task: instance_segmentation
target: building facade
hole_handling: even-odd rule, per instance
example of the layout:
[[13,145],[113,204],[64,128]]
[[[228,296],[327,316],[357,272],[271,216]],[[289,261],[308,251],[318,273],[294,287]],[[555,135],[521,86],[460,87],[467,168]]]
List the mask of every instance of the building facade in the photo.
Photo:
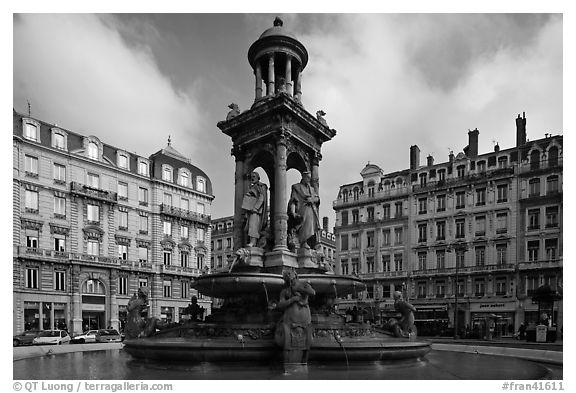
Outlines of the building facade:
[[208,267],[210,259],[210,214],[213,197],[211,182],[207,175],[174,149],[170,144],[148,157],[142,157],[102,142],[98,137],[82,135],[15,112],[13,118],[13,328],[15,333],[30,329],[64,328],[74,335],[88,328],[123,328],[127,315],[126,306],[131,296],[142,286],[149,286],[150,314],[168,322],[178,322],[194,291],[190,287],[192,278]]
[[[337,242],[336,270],[343,274],[358,274],[366,280],[368,289],[363,298],[374,300],[382,309],[393,308],[392,294],[396,290],[402,291],[418,309],[416,319],[425,330],[453,327],[456,318],[459,333],[480,333],[491,323],[495,334],[502,336],[512,335],[522,323],[538,322],[538,305],[532,302],[532,294],[540,286],[547,285],[562,294],[562,155],[563,137],[548,135],[536,141],[526,141],[525,117],[518,117],[517,122],[517,146],[502,151],[497,144],[492,152],[478,155],[478,130],[469,131],[469,145],[459,155],[450,154],[446,162],[435,164],[433,157],[428,155],[426,165],[420,165],[420,149],[415,145],[410,148],[410,168],[386,175],[377,165],[369,164],[361,171],[362,181],[341,186],[334,208],[337,215],[335,231]],[[558,302],[552,319],[555,325],[562,326],[562,301]]]

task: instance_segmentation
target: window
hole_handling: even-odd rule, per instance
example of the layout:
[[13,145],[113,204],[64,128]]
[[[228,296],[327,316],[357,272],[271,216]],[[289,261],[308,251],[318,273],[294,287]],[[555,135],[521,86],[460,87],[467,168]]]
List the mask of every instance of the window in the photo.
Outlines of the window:
[[420,298],[426,298],[426,282],[424,281],[420,281],[422,282],[418,282],[418,293],[417,297]]
[[139,161],[138,166],[138,173],[141,175],[147,176],[148,174],[148,163],[147,163],[143,161]]
[[418,242],[426,242],[427,240],[427,224],[418,224]]
[[88,240],[87,243],[87,253],[88,255],[97,256],[99,255],[99,242],[95,240]]
[[457,167],[457,176],[460,178],[464,177],[465,173],[465,165],[461,165]]
[[384,229],[382,230],[383,240],[383,245],[390,245],[390,229]]
[[506,278],[497,278],[496,281],[496,295],[497,295],[501,296],[506,295],[507,291]]
[[485,294],[485,280],[483,279],[476,279],[474,280],[475,292],[475,296],[484,296]]
[[349,238],[348,234],[344,234],[340,236],[340,248],[343,252],[344,251],[349,249],[349,241],[348,243]]
[[54,273],[54,290],[59,291],[65,291],[65,271],[59,270],[55,270]]
[[382,298],[387,299],[387,298],[391,298],[391,289],[390,285],[383,285],[382,288]]
[[39,272],[38,268],[26,268],[25,287],[27,288],[34,289],[38,289],[39,287]]
[[54,250],[60,252],[65,252],[65,247],[66,239],[64,235],[54,234]]
[[38,128],[36,125],[29,123],[25,123],[24,126],[24,137],[29,140],[38,141]]
[[180,208],[184,210],[185,211],[189,211],[190,209],[190,203],[188,199],[186,199],[182,198],[180,201]]
[[374,188],[373,186],[368,188],[368,196],[372,198],[373,196],[374,198],[375,192]]
[[139,246],[138,249],[138,254],[139,262],[144,264],[147,263],[148,259],[148,248],[143,246]]
[[545,239],[545,245],[546,259],[550,261],[554,260],[557,258],[558,250],[558,241],[557,237],[552,239]]
[[374,209],[373,207],[369,207],[368,209],[367,207],[367,218],[368,222],[373,222],[374,220]]
[[395,271],[402,271],[403,269],[403,258],[402,254],[394,254],[394,257]]
[[39,244],[39,231],[37,230],[33,230],[29,229],[27,230],[26,231],[26,246],[29,248],[38,248]]
[[476,216],[475,219],[476,228],[475,233],[476,236],[484,236],[486,233],[486,220],[485,216]]
[[502,184],[504,185],[497,185],[497,202],[500,203],[507,202],[507,197],[508,185],[506,184]]
[[88,221],[93,223],[97,223],[100,221],[99,216],[99,206],[97,205],[87,204],[87,219]]
[[355,233],[351,235],[352,240],[351,245],[351,249],[358,249],[359,247],[359,243],[358,239],[359,239],[358,233]]
[[170,266],[171,264],[171,258],[172,254],[171,250],[163,250],[163,265],[166,266]]
[[163,280],[163,296],[166,297],[171,297],[172,295],[172,281],[170,280]]
[[27,175],[31,175],[37,177],[38,175],[38,158],[36,157],[25,155],[25,171]]
[[456,238],[464,238],[465,236],[465,219],[459,219],[455,221],[456,225]]
[[418,201],[418,214],[425,214],[427,211],[427,198],[420,198]]
[[505,244],[498,244],[500,245],[496,245],[497,259],[496,261],[498,265],[503,265],[507,263],[507,245]]
[[445,269],[445,251],[443,250],[438,250],[440,251],[436,251],[436,268],[439,269]]
[[357,258],[353,258],[352,261],[352,274],[357,274],[361,273],[360,268],[359,262]]
[[549,206],[551,207],[546,207],[546,228],[558,227],[558,214],[559,210],[558,206]]
[[437,281],[436,284],[436,296],[437,298],[441,298],[445,297],[445,282],[443,281]]
[[139,232],[142,234],[147,234],[148,232],[148,217],[143,215],[140,215],[139,218]]
[[166,236],[171,236],[172,230],[171,222],[167,221],[163,221],[163,234]]
[[456,264],[458,268],[465,267],[465,251],[463,250],[457,250],[456,253]]
[[540,165],[540,152],[537,150],[533,150],[530,154],[530,167],[532,170],[539,169]]
[[188,239],[189,234],[189,230],[188,226],[182,225],[180,227],[180,237],[183,239]]
[[359,222],[359,212],[358,210],[354,210],[353,212],[352,210],[352,223],[355,224]]
[[162,180],[172,182],[173,178],[172,172],[172,168],[168,167],[169,166],[164,166],[162,172]]
[[205,179],[201,177],[197,177],[196,186],[197,191],[202,192],[206,192],[206,183]]
[[445,240],[445,231],[446,225],[445,221],[440,221],[436,223],[436,240],[438,241]]
[[367,233],[367,247],[374,247],[374,232],[372,231],[368,232]]
[[205,214],[205,205],[202,203],[197,203],[197,213],[202,215]]
[[386,272],[390,272],[391,270],[391,259],[390,255],[382,255],[382,259],[383,271]]
[[401,202],[396,202],[395,205],[395,218],[398,218],[403,216],[403,203]]
[[558,176],[554,175],[553,176],[549,176],[547,179],[547,195],[558,193],[559,190],[558,185]]
[[124,169],[128,169],[128,158],[126,155],[122,154],[121,154],[119,155],[118,156],[118,165],[119,167]]
[[170,194],[164,193],[163,197],[163,201],[164,205],[171,206],[172,206],[172,195]]
[[188,187],[190,186],[190,175],[189,173],[185,171],[181,171],[179,175],[179,183],[181,186]]
[[496,229],[497,233],[506,233],[507,231],[507,213],[498,213],[496,216],[496,225],[497,223]]
[[384,206],[383,204],[383,219],[389,219],[390,217],[390,213],[391,213],[390,209],[390,205],[389,204],[385,204]]
[[184,267],[188,267],[189,263],[189,252],[185,251],[182,251],[180,254],[180,258],[181,266]]
[[538,230],[540,227],[539,219],[540,213],[540,209],[532,209],[528,210],[528,230]]
[[420,186],[422,187],[426,186],[427,180],[427,174],[425,173],[421,173],[419,176],[420,182]]
[[123,244],[119,244],[118,247],[118,259],[123,260],[127,260],[128,258],[128,249],[127,245]]
[[57,196],[56,196],[54,198],[54,216],[57,218],[65,218],[66,214],[66,198]]
[[58,164],[54,164],[53,167],[53,176],[54,180],[58,183],[65,183],[66,181],[66,167],[62,165]]
[[456,284],[456,291],[458,296],[463,296],[465,292],[465,285],[463,280],[458,280],[458,282]]
[[126,276],[119,276],[118,279],[118,294],[123,295],[127,295],[128,293],[128,277]]
[[148,204],[148,189],[140,187],[139,190],[139,204],[142,205],[147,206]]
[[446,173],[445,169],[441,169],[437,171],[438,175],[438,181],[441,182],[445,181]]
[[217,243],[217,250],[221,250],[222,248],[222,239],[218,239],[216,245]]
[[343,199],[344,203],[348,202],[349,195],[347,191],[345,189],[343,192]]
[[486,170],[486,161],[478,161],[477,164],[477,171],[480,172],[485,172]]
[[461,191],[463,192],[457,192],[456,195],[456,208],[459,209],[465,208],[465,192]]
[[485,264],[485,247],[481,246],[482,247],[476,247],[475,250],[475,254],[476,260],[475,262],[476,266],[484,266]]
[[374,257],[372,256],[368,256],[366,260],[367,269],[367,273],[374,273]]
[[529,182],[529,196],[532,197],[536,196],[540,196],[540,179],[538,178],[534,178],[536,179],[530,179]]
[[[231,248],[232,246],[232,238],[227,238],[226,241],[226,246],[227,248]],[[330,251],[330,255],[332,250],[328,250]]]
[[342,211],[341,216],[341,225],[344,226],[348,225],[348,211]]
[[437,198],[437,211],[440,212],[445,211],[446,207],[446,195],[438,195]]
[[204,242],[205,240],[205,230],[202,228],[197,228],[197,241],[200,242]]
[[188,298],[189,286],[189,282],[184,280],[185,281],[181,281],[181,297],[185,299]]
[[93,142],[89,142],[88,145],[87,151],[88,155],[89,158],[97,160],[98,158],[98,147],[97,143]]
[[531,277],[527,277],[527,281],[526,285],[527,291],[527,295],[532,295],[534,292],[539,286],[539,277],[537,276],[529,276]]
[[498,158],[498,168],[505,168],[507,167],[508,159],[506,156],[503,156]]
[[485,205],[486,201],[486,188],[476,189],[476,206],[480,206]]
[[343,259],[341,262],[341,264],[342,274],[346,275],[349,274],[349,270],[348,261],[347,259]]
[[426,270],[427,268],[427,264],[426,262],[427,256],[426,252],[421,252],[419,253],[418,254],[418,270]]
[[118,182],[118,198],[123,200],[127,200],[128,198],[128,184],[124,182]]
[[539,259],[539,240],[535,240],[533,241],[529,241],[527,242],[528,256],[528,261],[532,262],[540,260]]
[[26,190],[25,193],[25,210],[28,212],[34,213],[38,213],[39,206],[38,203],[38,191]]
[[99,175],[95,174],[88,173],[87,176],[87,185],[93,188],[100,188]]
[[128,229],[128,212],[122,211],[120,211],[119,214],[119,229],[122,230],[127,231]]
[[58,149],[65,150],[66,150],[65,136],[63,134],[57,133],[53,133],[52,144],[52,146]]

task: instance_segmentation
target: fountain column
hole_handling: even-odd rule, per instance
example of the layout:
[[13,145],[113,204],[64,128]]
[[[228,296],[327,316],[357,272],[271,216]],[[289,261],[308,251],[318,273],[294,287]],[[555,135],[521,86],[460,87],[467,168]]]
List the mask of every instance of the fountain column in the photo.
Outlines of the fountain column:
[[318,195],[319,195],[319,164],[322,158],[321,152],[317,151],[316,151],[312,160],[311,177],[311,184],[312,186],[315,190]]
[[274,60],[274,53],[271,53],[269,56],[268,78],[268,85],[267,96],[271,96],[275,94],[275,81]]
[[295,91],[294,95],[297,101],[300,102],[301,102],[302,91],[301,90],[301,85],[302,75],[300,67],[299,66],[297,73],[295,84]]
[[287,166],[286,162],[287,158],[287,136],[283,130],[276,144],[275,173],[275,184],[274,203],[275,207],[274,216],[274,251],[283,250],[287,250],[287,222],[288,216],[286,211],[287,207],[286,186],[287,186],[286,171]]
[[288,94],[292,96],[293,94],[292,72],[291,70],[292,56],[288,54],[287,53],[286,60],[286,71],[285,76],[286,86]]
[[256,100],[260,99],[262,96],[262,71],[260,62],[259,61],[256,65],[255,74],[255,96]]
[[235,162],[236,166],[235,171],[235,187],[234,210],[234,221],[233,236],[234,248],[235,250],[244,247],[245,243],[243,233],[243,219],[242,202],[244,194],[245,178],[244,150],[236,146],[232,149],[232,153],[235,157]]

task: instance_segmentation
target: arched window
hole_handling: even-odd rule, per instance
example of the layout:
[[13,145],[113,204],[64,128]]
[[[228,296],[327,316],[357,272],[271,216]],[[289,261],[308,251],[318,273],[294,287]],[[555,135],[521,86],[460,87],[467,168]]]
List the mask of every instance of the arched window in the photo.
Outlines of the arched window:
[[171,182],[173,181],[172,168],[166,165],[164,165],[162,171],[162,180]]
[[183,170],[181,170],[179,174],[179,178],[178,182],[181,186],[188,187],[190,186],[190,175],[187,171]]
[[92,142],[92,141],[88,143],[88,147],[87,152],[89,158],[97,160],[98,158],[98,145],[96,142]]
[[550,167],[554,167],[558,165],[558,155],[559,157],[558,149],[555,145],[548,150],[548,166]]
[[206,184],[205,179],[201,177],[197,177],[196,186],[197,191],[202,192],[206,192]]
[[88,280],[84,282],[82,292],[86,294],[90,294],[105,295],[105,290],[104,286],[101,281],[94,279],[88,279]]
[[540,151],[538,150],[533,150],[530,155],[530,168],[533,169],[538,169],[540,166]]

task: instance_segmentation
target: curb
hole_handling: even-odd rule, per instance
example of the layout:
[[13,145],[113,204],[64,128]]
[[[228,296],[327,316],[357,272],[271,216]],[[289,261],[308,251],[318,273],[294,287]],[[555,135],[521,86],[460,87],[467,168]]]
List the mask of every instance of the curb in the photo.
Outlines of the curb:
[[500,347],[465,345],[432,343],[431,346],[433,350],[472,353],[486,355],[505,356],[558,365],[563,365],[563,352],[546,350],[528,349],[520,348]]
[[85,352],[100,351],[114,349],[120,349],[123,347],[123,343],[93,343],[91,344],[80,344],[58,345],[40,345],[24,347],[17,347],[13,348],[13,361],[50,355],[55,355],[78,352]]

